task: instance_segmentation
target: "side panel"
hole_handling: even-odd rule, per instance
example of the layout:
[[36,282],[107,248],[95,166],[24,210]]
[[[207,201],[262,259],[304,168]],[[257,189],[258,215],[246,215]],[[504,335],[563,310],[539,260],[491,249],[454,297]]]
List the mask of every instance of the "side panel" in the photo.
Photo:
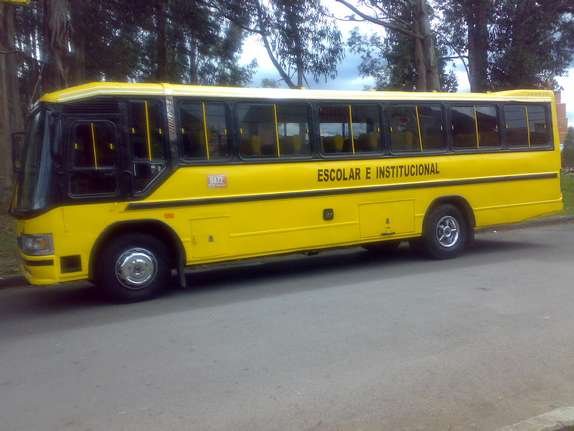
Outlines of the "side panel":
[[360,218],[361,228],[360,237],[363,239],[377,239],[382,240],[396,235],[413,234],[415,233],[414,213],[415,203],[414,199],[407,201],[365,203],[360,205]]

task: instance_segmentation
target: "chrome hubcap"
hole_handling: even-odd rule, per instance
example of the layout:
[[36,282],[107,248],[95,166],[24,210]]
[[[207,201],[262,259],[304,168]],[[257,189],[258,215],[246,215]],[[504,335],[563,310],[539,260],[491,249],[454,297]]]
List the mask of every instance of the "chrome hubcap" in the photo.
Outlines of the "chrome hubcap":
[[436,231],[436,237],[438,242],[441,246],[446,248],[450,248],[456,245],[459,239],[459,226],[457,221],[455,217],[447,215],[440,218],[437,224]]
[[124,287],[132,290],[136,290],[144,288],[152,281],[156,274],[158,265],[155,256],[148,250],[140,248],[132,248],[122,253],[116,262],[115,269],[116,277]]

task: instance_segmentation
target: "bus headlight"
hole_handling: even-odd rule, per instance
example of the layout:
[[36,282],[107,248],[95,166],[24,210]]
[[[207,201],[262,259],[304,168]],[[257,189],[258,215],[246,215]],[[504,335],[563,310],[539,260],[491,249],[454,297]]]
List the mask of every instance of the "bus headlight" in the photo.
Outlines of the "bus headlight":
[[49,255],[54,253],[53,239],[52,234],[22,234],[19,238],[19,243],[21,251],[25,254],[35,256]]

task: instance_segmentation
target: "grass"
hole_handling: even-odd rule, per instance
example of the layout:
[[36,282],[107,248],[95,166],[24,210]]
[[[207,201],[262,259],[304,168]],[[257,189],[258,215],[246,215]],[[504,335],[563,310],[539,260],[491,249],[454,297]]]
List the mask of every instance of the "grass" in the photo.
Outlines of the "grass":
[[[17,248],[15,234],[15,221],[11,216],[0,210],[0,277],[4,277],[19,274],[19,267],[17,253]],[[568,215],[574,215],[574,173],[567,174],[563,173],[561,176],[562,191],[564,199],[564,213]]]
[[15,220],[8,214],[2,211],[0,214],[0,277],[10,276],[19,274],[19,266],[17,254],[17,250],[15,230]]
[[569,215],[574,215],[574,173],[568,174],[562,174],[561,179],[562,190],[564,201],[564,212]]

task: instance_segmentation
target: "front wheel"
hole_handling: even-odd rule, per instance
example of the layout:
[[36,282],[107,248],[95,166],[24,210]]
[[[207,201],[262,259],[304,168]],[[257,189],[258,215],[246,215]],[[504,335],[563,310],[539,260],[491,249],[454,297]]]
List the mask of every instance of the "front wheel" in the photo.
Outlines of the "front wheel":
[[169,251],[163,242],[152,236],[143,234],[129,234],[115,239],[101,251],[97,264],[95,279],[97,286],[104,295],[110,299],[121,302],[134,302],[149,299],[157,295],[168,283],[170,278]]
[[432,209],[425,219],[423,230],[423,236],[421,241],[418,245],[422,246],[423,251],[430,257],[436,259],[446,259],[458,256],[465,248],[471,237],[469,234],[469,225],[459,209],[453,205],[445,204]]

